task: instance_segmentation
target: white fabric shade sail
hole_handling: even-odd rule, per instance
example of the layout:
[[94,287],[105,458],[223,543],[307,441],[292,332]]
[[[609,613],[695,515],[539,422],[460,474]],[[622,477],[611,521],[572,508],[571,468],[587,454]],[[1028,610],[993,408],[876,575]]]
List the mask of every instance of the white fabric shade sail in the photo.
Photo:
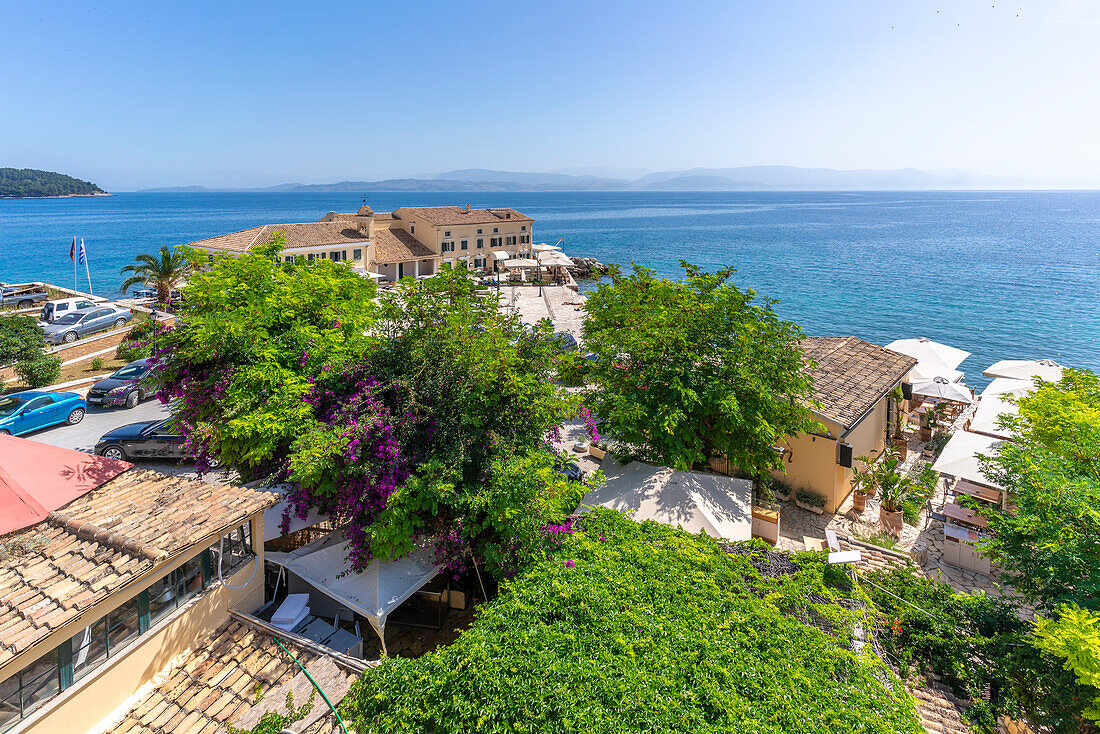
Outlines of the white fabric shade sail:
[[968,404],[974,402],[969,389],[957,382],[953,382],[943,377],[933,377],[935,378],[914,383],[913,388],[913,394]]
[[1001,489],[1002,487],[986,477],[982,471],[978,455],[993,456],[997,448],[1003,443],[1003,439],[978,434],[966,431],[957,431],[945,445],[939,457],[932,467],[935,471],[974,483]]
[[420,547],[404,558],[392,561],[373,560],[363,573],[352,572],[348,559],[349,545],[342,532],[337,531],[290,553],[265,553],[265,559],[282,566],[319,591],[368,619],[380,638],[385,652],[385,626],[389,614],[436,576],[439,570],[432,560],[433,552],[430,547]]
[[682,471],[635,462],[623,466],[608,456],[603,462],[604,484],[588,493],[582,501],[581,513],[585,511],[585,506],[604,506],[630,513],[635,521],[651,520],[694,533],[702,531],[713,537],[738,541],[752,539],[752,486],[750,481],[720,475]]
[[1036,377],[1049,381],[1057,381],[1061,379],[1063,367],[1053,360],[1045,359],[1041,360],[1002,360],[995,363],[984,371],[983,375],[993,378],[1005,378],[1031,380]]
[[527,258],[516,258],[512,259],[509,259],[504,262],[504,267],[509,268],[534,267],[538,267],[539,265],[538,261]]
[[920,338],[897,340],[886,345],[887,349],[905,354],[918,360],[918,364],[911,370],[910,376],[913,381],[927,380],[936,377],[943,377],[952,382],[956,382],[962,378],[963,373],[956,369],[971,353],[921,337]]

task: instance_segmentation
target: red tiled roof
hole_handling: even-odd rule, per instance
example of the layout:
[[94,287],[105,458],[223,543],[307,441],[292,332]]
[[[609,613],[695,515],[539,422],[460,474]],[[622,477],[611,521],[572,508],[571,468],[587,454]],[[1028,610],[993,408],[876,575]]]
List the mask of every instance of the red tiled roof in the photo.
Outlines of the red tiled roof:
[[511,208],[489,209],[468,209],[464,207],[452,206],[439,206],[437,207],[402,207],[394,211],[394,215],[403,219],[411,217],[422,219],[435,226],[455,226],[467,224],[497,224],[510,221],[534,221],[529,217]]
[[799,343],[806,359],[815,363],[810,372],[813,382],[813,398],[821,406],[812,409],[821,416],[847,429],[853,426],[883,397],[901,381],[918,360],[884,348],[853,336],[841,337],[805,337]]
[[238,253],[272,242],[278,234],[283,234],[285,242],[284,249],[324,246],[345,246],[355,244],[362,245],[368,241],[368,235],[345,221],[323,221],[320,222],[266,225],[189,243],[189,247]]

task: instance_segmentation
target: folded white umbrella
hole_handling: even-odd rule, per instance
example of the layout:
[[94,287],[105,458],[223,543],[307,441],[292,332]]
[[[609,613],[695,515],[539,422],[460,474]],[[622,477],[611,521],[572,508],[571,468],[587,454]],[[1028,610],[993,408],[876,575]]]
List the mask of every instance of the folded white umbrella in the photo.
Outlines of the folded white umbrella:
[[1048,359],[1039,360],[1002,360],[995,363],[984,371],[983,375],[993,378],[1001,377],[1006,378],[1029,380],[1036,377],[1049,381],[1057,381],[1061,379],[1063,367],[1056,362]]
[[896,340],[887,345],[886,348],[895,351],[914,357],[919,361],[926,361],[943,364],[953,370],[972,353],[954,347],[933,341],[925,337],[920,338]]
[[957,382],[953,382],[943,377],[938,376],[928,380],[922,381],[914,384],[913,389],[914,394],[968,404],[972,403],[973,399],[969,389]]

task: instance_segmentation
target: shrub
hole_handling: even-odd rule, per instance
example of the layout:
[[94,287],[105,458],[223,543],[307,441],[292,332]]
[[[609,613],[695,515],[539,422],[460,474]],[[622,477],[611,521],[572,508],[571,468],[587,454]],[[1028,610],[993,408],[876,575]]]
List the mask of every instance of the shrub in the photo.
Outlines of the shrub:
[[61,359],[55,356],[44,354],[34,359],[20,362],[16,364],[15,369],[16,373],[29,388],[40,388],[54,384],[58,381],[61,371]]
[[871,654],[851,651],[853,628],[865,615],[838,603],[846,593],[863,595],[858,588],[842,593],[828,583],[821,554],[781,555],[756,543],[735,546],[729,554],[717,540],[649,522],[637,524],[615,511],[597,507],[579,523],[557,529],[544,557],[503,587],[497,598],[481,607],[473,625],[452,644],[416,659],[388,658],[357,681],[340,706],[350,727],[360,732],[702,732],[845,732],[914,734],[920,730],[912,699],[885,666]]
[[826,503],[826,498],[822,495],[812,490],[801,488],[796,491],[795,495],[797,500],[804,505],[823,508]]
[[95,357],[91,362],[91,369],[95,370],[99,370],[103,369],[105,362],[102,357]]
[[916,474],[911,490],[902,504],[904,522],[913,525],[919,522],[919,513],[930,497],[934,494],[940,473],[933,470],[929,464],[923,464],[920,472]]
[[128,362],[152,356],[155,333],[158,339],[166,330],[164,326],[150,317],[133,327],[116,349],[116,358]]
[[45,347],[45,343],[43,333],[35,318],[28,316],[5,316],[0,318],[0,366],[13,364],[22,361],[33,360],[42,354]]

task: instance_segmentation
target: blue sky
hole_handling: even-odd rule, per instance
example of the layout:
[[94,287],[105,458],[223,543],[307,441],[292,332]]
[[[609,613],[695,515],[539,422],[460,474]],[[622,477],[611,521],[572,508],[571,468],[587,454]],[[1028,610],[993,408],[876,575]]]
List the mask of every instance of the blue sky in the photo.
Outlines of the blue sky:
[[0,3],[0,164],[66,171],[115,190],[161,185],[242,186],[407,176],[467,167],[536,171],[596,167],[656,170],[762,164],[856,168],[966,169],[1054,186],[1100,186],[1100,4],[1091,0],[895,2],[645,2],[290,2],[8,2]]

